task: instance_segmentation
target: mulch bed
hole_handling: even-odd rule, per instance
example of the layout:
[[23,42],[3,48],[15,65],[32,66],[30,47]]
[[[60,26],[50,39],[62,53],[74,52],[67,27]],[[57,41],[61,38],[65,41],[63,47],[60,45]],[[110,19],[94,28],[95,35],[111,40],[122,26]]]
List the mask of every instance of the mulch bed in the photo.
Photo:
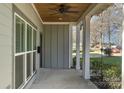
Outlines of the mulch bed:
[[98,77],[93,76],[95,77],[92,76],[90,80],[98,87],[96,88],[103,89],[110,89],[110,88],[107,83],[108,82],[103,81],[102,78],[103,77],[97,76]]

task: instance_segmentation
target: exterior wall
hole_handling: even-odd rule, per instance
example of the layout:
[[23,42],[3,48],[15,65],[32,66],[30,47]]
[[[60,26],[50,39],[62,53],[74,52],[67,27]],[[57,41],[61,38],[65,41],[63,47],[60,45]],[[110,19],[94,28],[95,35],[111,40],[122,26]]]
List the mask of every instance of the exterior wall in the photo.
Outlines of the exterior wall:
[[[0,88],[14,88],[12,87],[13,85],[13,65],[14,67],[13,60],[14,56],[13,51],[13,47],[14,47],[13,43],[14,43],[13,39],[14,33],[14,25],[13,20],[14,22],[13,17],[14,19],[13,12],[13,5],[14,5],[29,19],[32,23],[36,25],[37,29],[39,32],[38,34],[37,32],[37,46],[41,45],[40,44],[40,31],[41,33],[42,31],[42,22],[41,24],[40,20],[34,10],[31,4],[0,4]],[[38,53],[37,55],[37,64],[36,62],[37,66],[37,70],[39,67],[40,56]]]
[[30,2],[30,4],[25,4],[27,3],[23,4],[25,3],[15,3],[17,4],[13,4],[23,13],[24,13],[24,15],[38,27],[38,30],[42,32],[42,24],[39,18],[33,8]]
[[58,68],[62,69],[66,68],[65,69],[69,68],[69,25],[54,25],[56,24],[52,25],[52,24],[50,25],[44,25],[43,38],[43,56],[44,54],[43,59],[43,67],[50,68]]
[[[32,4],[26,4],[22,3],[24,4],[12,4],[16,7],[13,8],[17,7],[15,8],[19,8],[17,9],[22,13],[20,13],[24,18],[26,20],[37,28],[37,42],[36,40],[37,46],[40,46],[40,34],[42,34],[42,24],[40,19],[33,8]],[[39,74],[39,70],[38,70],[40,67],[40,55],[38,52],[36,55],[36,62],[37,76]],[[33,82],[32,80],[31,82]],[[28,86],[27,84],[26,86]],[[30,84],[31,86],[31,83]]]
[[12,51],[12,4],[0,4],[0,88],[9,88],[11,87],[12,79],[12,54],[13,56]]

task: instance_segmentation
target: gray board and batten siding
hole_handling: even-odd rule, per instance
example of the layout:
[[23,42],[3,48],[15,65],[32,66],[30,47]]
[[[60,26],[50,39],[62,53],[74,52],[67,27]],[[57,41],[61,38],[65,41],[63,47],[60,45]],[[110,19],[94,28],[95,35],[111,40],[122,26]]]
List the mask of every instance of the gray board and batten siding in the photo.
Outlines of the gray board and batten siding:
[[44,54],[43,59],[43,68],[47,68],[62,69],[68,69],[69,67],[69,25],[58,25],[52,24],[50,25],[44,25],[43,28],[43,56]]

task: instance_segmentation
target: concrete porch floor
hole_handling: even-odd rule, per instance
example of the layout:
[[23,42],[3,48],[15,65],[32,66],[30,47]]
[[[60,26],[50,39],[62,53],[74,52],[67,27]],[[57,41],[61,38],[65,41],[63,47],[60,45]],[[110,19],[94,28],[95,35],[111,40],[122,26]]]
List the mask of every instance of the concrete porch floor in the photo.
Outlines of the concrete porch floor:
[[84,80],[81,75],[82,74],[81,71],[74,70],[74,69],[65,70],[55,69],[57,70],[53,69],[42,69],[44,68],[40,69],[39,74],[40,75],[36,77],[36,79],[31,86],[30,89],[96,89],[96,87],[93,83],[88,80]]

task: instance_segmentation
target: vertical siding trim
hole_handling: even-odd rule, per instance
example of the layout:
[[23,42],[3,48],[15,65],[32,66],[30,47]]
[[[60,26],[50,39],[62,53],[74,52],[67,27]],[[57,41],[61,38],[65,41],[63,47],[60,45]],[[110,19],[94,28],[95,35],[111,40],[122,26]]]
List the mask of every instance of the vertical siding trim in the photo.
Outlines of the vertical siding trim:
[[44,55],[44,29],[43,27],[42,38],[42,54],[39,56],[42,56],[42,67],[43,67]]
[[68,61],[67,68],[69,68],[69,25],[67,25],[68,35],[67,39],[68,37]]
[[50,68],[52,68],[52,25],[50,25],[50,37],[51,35],[50,40]]
[[45,48],[45,40],[46,42],[45,37],[46,37],[45,33],[46,29],[45,31],[45,26],[44,24],[44,29],[43,34],[44,32],[43,36],[44,34],[44,44],[43,42],[44,47],[43,50],[44,54],[43,67],[45,67],[45,55],[46,57]]
[[64,68],[65,54],[64,56],[65,52],[65,29],[63,24],[63,70]]
[[51,67],[51,25],[49,25],[49,33],[48,31],[49,35],[49,64]]
[[58,33],[59,27],[57,25],[57,69],[58,67]]

